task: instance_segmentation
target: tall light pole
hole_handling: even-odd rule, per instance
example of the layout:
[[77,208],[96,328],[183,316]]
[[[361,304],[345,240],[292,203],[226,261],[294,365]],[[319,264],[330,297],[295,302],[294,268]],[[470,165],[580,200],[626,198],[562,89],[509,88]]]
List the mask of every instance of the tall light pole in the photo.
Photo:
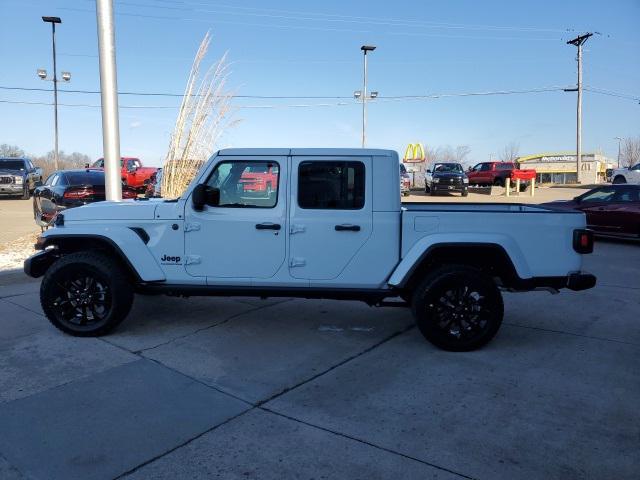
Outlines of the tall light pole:
[[56,54],[55,31],[55,25],[62,23],[59,17],[42,16],[42,20],[46,23],[51,23],[52,29],[52,39],[53,61],[53,73],[54,95],[54,161],[55,169],[58,170],[59,168],[58,133],[58,111],[57,88],[57,77]]
[[620,168],[620,164],[621,148],[621,144],[622,138],[620,137],[614,137],[614,139],[618,140],[618,148],[617,163],[617,167]]
[[362,148],[365,148],[366,142],[366,106],[368,98],[367,89],[367,53],[375,50],[376,46],[364,45],[360,47],[363,52],[364,65],[363,78],[362,107]]
[[103,135],[103,145],[105,176],[105,191],[107,200],[118,201],[122,200],[121,170],[120,165],[121,159],[120,148],[118,106],[115,46],[115,33],[113,7],[113,0],[96,0],[100,73]]
[[581,184],[581,168],[582,164],[581,153],[581,140],[582,118],[582,45],[594,34],[590,33],[586,33],[577,37],[574,39],[567,41],[567,44],[575,45],[578,49],[577,60],[578,67],[577,102],[577,129],[576,138],[577,144],[576,151],[577,183]]

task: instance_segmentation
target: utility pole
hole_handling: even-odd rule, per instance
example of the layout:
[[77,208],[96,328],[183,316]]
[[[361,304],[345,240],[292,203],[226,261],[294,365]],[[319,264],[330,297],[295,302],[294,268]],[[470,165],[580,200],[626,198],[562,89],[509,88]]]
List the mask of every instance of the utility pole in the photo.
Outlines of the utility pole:
[[55,25],[62,23],[60,17],[55,17],[43,16],[42,19],[45,23],[51,23],[52,29],[52,40],[53,62],[53,74],[54,96],[54,163],[56,172],[59,168],[59,159],[58,136],[58,116],[57,73],[56,54],[55,31]]
[[576,152],[576,169],[577,167],[576,177],[577,183],[581,184],[581,169],[582,165],[581,152],[582,108],[582,46],[594,33],[586,33],[566,42],[568,44],[575,45],[578,49],[577,59],[578,69],[577,98],[577,126],[576,139],[577,143]]
[[622,138],[620,137],[614,137],[614,139],[618,140],[618,148],[617,163],[617,167],[620,168],[620,164],[621,148],[621,144]]
[[112,0],[96,0],[100,73],[103,137],[103,145],[105,176],[105,187],[106,199],[112,201],[122,201],[121,169],[118,105],[117,82],[115,48],[115,32]]

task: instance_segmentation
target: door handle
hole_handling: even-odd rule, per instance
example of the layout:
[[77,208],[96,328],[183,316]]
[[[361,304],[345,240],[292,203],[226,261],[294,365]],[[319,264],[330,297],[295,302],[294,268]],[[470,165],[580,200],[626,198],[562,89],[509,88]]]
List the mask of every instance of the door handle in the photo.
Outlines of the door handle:
[[335,228],[336,231],[360,231],[361,227],[358,225],[344,224],[340,224],[342,225],[336,225]]
[[258,230],[278,230],[282,229],[280,224],[268,223],[259,223],[261,224],[256,224],[255,227]]

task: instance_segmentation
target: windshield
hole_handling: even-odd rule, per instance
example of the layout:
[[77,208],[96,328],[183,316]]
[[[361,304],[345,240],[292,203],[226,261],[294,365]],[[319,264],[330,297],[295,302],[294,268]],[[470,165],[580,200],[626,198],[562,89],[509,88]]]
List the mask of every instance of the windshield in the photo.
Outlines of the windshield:
[[462,165],[455,163],[444,163],[442,164],[436,164],[434,167],[434,172],[447,173],[463,173]]
[[0,169],[17,170],[24,170],[24,161],[22,160],[16,160],[0,159]]

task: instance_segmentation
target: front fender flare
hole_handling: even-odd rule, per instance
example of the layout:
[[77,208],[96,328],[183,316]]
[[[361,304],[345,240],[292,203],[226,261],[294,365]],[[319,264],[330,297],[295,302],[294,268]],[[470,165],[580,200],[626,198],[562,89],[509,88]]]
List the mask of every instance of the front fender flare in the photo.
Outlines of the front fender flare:
[[84,239],[104,242],[116,252],[121,259],[142,282],[165,281],[166,276],[150,251],[137,233],[127,227],[112,227],[114,226],[95,228],[94,225],[90,228],[74,227],[54,228],[48,230],[42,234],[39,244],[44,248],[50,245],[60,244],[66,240],[80,240]]

